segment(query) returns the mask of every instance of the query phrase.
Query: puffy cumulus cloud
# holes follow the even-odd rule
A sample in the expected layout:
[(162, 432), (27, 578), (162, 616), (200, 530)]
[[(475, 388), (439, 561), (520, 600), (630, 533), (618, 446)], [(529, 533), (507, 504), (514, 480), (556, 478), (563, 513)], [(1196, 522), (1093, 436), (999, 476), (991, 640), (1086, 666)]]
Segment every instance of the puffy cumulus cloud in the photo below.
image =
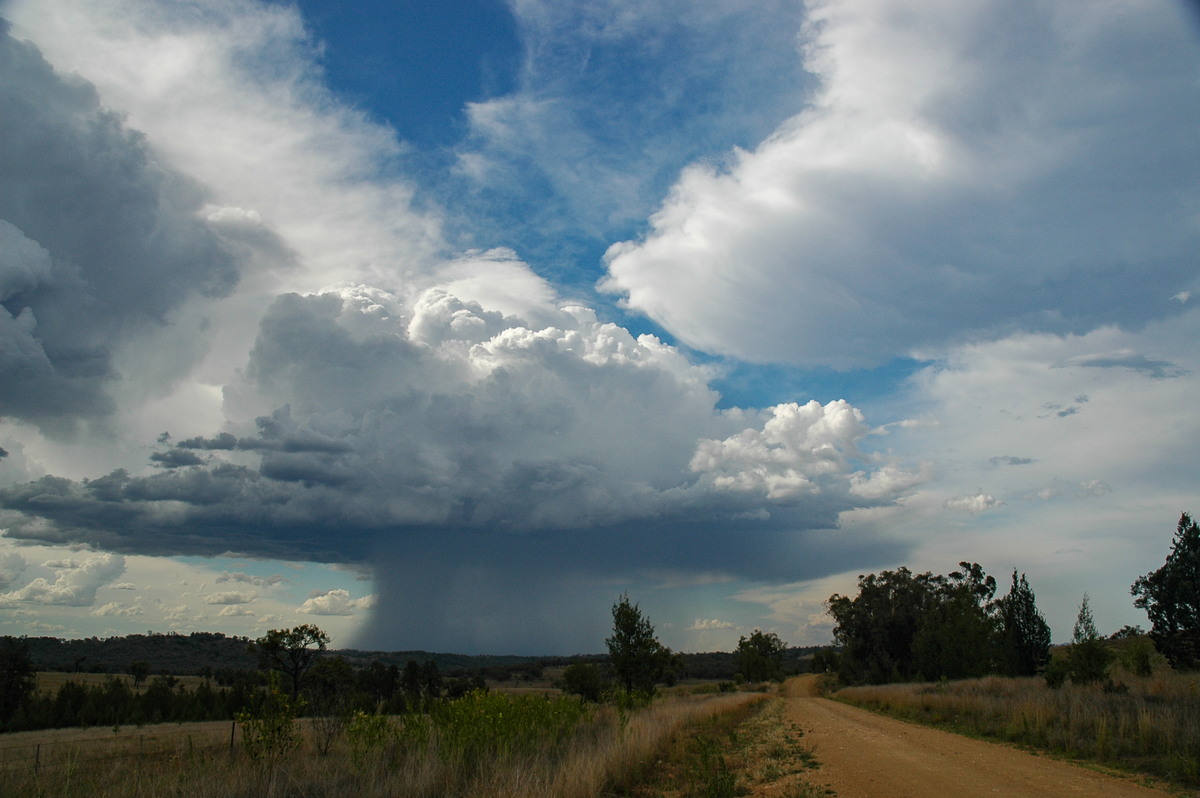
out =
[(240, 605), (227, 605), (218, 612), (218, 617), (254, 617), (256, 613)]
[(718, 619), (696, 619), (690, 627), (688, 627), (688, 631), (701, 631), (724, 630), (734, 629), (736, 625), (731, 622)]
[[(16, 40), (0, 22), (0, 252), (0, 414), (35, 423), (49, 433), (63, 435), (76, 429), (78, 421), (102, 419), (115, 411), (113, 386), (120, 378), (117, 365), (124, 348), (161, 333), (190, 299), (229, 295), (239, 278), (239, 259), (197, 215), (204, 197), (192, 182), (158, 162), (144, 138), (103, 105), (90, 83), (55, 71), (32, 44)], [(156, 390), (181, 376), (198, 355), (182, 346), (164, 361), (148, 388)], [(204, 339), (197, 328), (187, 334)]]
[(212, 605), (235, 605), (251, 603), (257, 598), (257, 593), (253, 592), (226, 591), (211, 594), (205, 597), (205, 603)]
[(55, 580), (51, 582), (44, 578), (38, 577), (23, 587), (0, 595), (0, 606), (11, 608), (23, 603), (80, 607), (90, 606), (95, 602), (97, 590), (117, 579), (125, 571), (125, 558), (119, 555), (103, 554), (86, 559), (82, 563), (66, 562), (56, 564)]
[[(611, 246), (603, 286), (695, 348), (761, 362), (847, 366), (875, 364), (925, 348), (1026, 330), (1083, 333), (1109, 323), (1133, 328), (1184, 311), (1167, 297), (1197, 287), (1196, 208), (1200, 146), (1190, 133), (1200, 122), (1200, 92), (1194, 80), (1200, 56), (1182, 3), (1025, 1), (1017, 14), (1009, 3), (936, 4), (915, 0), (832, 0), (809, 5), (804, 31), (805, 65), (822, 83), (812, 103), (751, 150), (735, 150), (724, 164), (701, 163), (686, 169), (640, 239)], [(1125, 367), (1161, 372), (1161, 363), (1124, 359)]]
[(844, 480), (851, 459), (857, 455), (855, 444), (869, 432), (860, 412), (842, 399), (823, 406), (813, 400), (803, 406), (791, 403), (774, 407), (772, 416), (760, 430), (751, 428), (721, 441), (701, 440), (691, 461), (691, 470), (708, 475), (717, 489), (763, 492), (770, 499), (788, 498), (821, 492), (821, 487), (816, 481), (824, 475), (834, 475), (837, 480)]
[(313, 615), (332, 616), (351, 616), (356, 609), (368, 609), (374, 605), (375, 596), (368, 596), (358, 599), (352, 599), (348, 591), (344, 589), (333, 589), (311, 597), (297, 608), (297, 612)]
[(111, 602), (92, 610), (91, 615), (99, 617), (133, 617), (145, 614), (142, 606), (138, 604), (132, 605), (126, 605), (119, 602)]
[(275, 574), (268, 576), (261, 576), (248, 574), (244, 572), (230, 572), (226, 571), (217, 576), (215, 580), (217, 584), (228, 582), (243, 583), (261, 587), (272, 587), (288, 581), (286, 578), (279, 574)]
[(1004, 502), (990, 495), (980, 493), (972, 495), (957, 496), (946, 500), (944, 504), (945, 509), (973, 514), (1003, 506)]

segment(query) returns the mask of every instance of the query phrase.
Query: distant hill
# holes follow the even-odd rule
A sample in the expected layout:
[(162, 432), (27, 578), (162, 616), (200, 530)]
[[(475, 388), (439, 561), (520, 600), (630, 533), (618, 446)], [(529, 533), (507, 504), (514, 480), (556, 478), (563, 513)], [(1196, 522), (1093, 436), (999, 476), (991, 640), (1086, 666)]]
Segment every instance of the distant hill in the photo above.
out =
[(177, 633), (157, 634), (135, 634), (122, 637), (70, 639), (65, 640), (51, 637), (26, 637), (31, 659), (39, 670), (74, 672), (126, 672), (132, 662), (148, 662), (151, 674), (193, 675), (202, 673), (206, 668), (214, 673), (224, 670), (251, 670), (257, 668), (257, 660), (248, 652), (249, 638), (228, 637), (221, 633), (194, 632), (186, 635)]
[[(257, 669), (257, 659), (247, 651), (251, 638), (225, 635), (218, 632), (193, 632), (189, 634), (171, 633), (135, 634), (121, 637), (73, 639), (66, 640), (50, 637), (26, 638), (31, 658), (38, 669), (44, 671), (111, 673), (127, 672), (131, 662), (146, 662), (152, 674), (192, 675)], [(393, 652), (344, 649), (329, 652), (330, 656), (340, 655), (356, 667), (367, 667), (373, 662), (402, 667), (410, 660), (435, 663), (443, 674), (480, 673), (493, 678), (535, 678), (545, 667), (559, 667), (578, 661), (603, 662), (608, 657), (600, 654), (570, 656), (466, 655), (415, 650)], [(730, 652), (681, 653), (686, 678), (707, 679), (732, 679), (736, 671), (734, 654)], [(786, 649), (783, 668), (788, 672), (802, 672), (808, 669), (806, 664), (818, 647)]]

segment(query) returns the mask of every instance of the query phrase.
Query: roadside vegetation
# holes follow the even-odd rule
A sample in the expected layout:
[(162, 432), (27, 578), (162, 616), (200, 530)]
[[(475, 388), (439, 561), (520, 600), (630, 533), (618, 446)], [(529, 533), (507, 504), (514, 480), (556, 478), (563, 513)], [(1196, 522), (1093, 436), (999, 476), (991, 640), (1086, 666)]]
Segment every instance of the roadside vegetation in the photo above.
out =
[(1200, 527), (1183, 513), (1165, 565), (1135, 581), (1130, 590), (1137, 606), (1146, 609), (1153, 625), (1150, 633), (1129, 626), (1105, 638), (1096, 629), (1087, 594), (1082, 597), (1070, 644), (1051, 649), (1048, 631), (1026, 579), (1014, 572), (1009, 594), (994, 601), (995, 581), (974, 564), (964, 563), (950, 576), (914, 575), (905, 569), (860, 577), (858, 597), (832, 596), (830, 602), (838, 648), (820, 657), (818, 669), (829, 673), (834, 698), (907, 719), (1163, 778), (1191, 787), (1200, 787), (1200, 566)]
[(841, 688), (834, 698), (906, 719), (976, 736), (999, 740), (1131, 771), (1150, 774), (1192, 787), (1200, 787), (1200, 679), (1194, 674), (1182, 674), (1165, 669), (1149, 678), (1123, 673), (1110, 685), (1096, 683), (1049, 688), (1042, 678), (991, 677), (936, 684), (895, 684)]

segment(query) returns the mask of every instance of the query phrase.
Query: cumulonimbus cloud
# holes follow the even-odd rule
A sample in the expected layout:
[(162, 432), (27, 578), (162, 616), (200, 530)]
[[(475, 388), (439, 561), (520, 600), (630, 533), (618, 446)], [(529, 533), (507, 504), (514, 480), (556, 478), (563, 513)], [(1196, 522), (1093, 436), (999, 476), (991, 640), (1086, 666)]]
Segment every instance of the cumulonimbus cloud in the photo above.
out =
[[(499, 536), (609, 529), (656, 519), (800, 530), (833, 527), (841, 511), (891, 502), (913, 486), (893, 480), (896, 464), (860, 451), (872, 433), (859, 411), (845, 402), (780, 405), (767, 411), (718, 410), (707, 372), (651, 336), (636, 337), (578, 305), (540, 308), (554, 326), (537, 326), (432, 288), (409, 304), (378, 290), (348, 288), (336, 293), (282, 296), (267, 313), (242, 380), (228, 388), (229, 405), (255, 418), (244, 430), (180, 440), (167, 451), (202, 452), (212, 460), (175, 464), (157, 457), (158, 473), (115, 472), (82, 483), (53, 477), (0, 489), (0, 503), (10, 511), (10, 536), (59, 542), (82, 541), (119, 551), (204, 553), (219, 550), (330, 561), (364, 561), (381, 542), (398, 534), (440, 537), (454, 530), (478, 530)], [(872, 492), (862, 487), (874, 477), (886, 477), (891, 488)]]
[[(157, 334), (190, 298), (227, 296), (239, 279), (239, 259), (198, 216), (204, 193), (191, 180), (157, 162), (143, 137), (125, 125), (119, 115), (103, 107), (95, 90), (80, 79), (65, 77), (53, 70), (33, 45), (15, 40), (0, 19), (0, 203), (0, 414), (36, 423), (51, 433), (67, 434), (80, 419), (101, 419), (115, 410), (111, 387), (118, 378), (116, 361), (120, 348), (145, 336)], [(179, 351), (158, 376), (161, 383), (180, 378), (194, 362), (196, 353)]]

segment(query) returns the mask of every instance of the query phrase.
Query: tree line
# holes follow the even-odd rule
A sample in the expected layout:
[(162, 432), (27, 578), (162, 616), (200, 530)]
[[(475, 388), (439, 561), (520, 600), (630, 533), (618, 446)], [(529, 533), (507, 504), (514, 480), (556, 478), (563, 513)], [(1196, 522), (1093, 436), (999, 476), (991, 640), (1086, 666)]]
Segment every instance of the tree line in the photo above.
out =
[(439, 699), (458, 697), (486, 685), (480, 674), (443, 675), (434, 662), (409, 660), (403, 668), (376, 661), (365, 667), (355, 667), (342, 656), (322, 656), (328, 637), (316, 627), (304, 625), (293, 630), (274, 630), (248, 645), (261, 670), (221, 672), (220, 677), (205, 678), (193, 688), (175, 675), (153, 676), (141, 690), (146, 663), (131, 663), (131, 681), (112, 674), (101, 683), (89, 684), (68, 680), (53, 691), (36, 691), (36, 671), (25, 641), (10, 637), (0, 638), (0, 732), (69, 727), (116, 726), (232, 719), (240, 715), (259, 713), (270, 698), (268, 673), (282, 674), (290, 697), (310, 714), (382, 711), (391, 714), (424, 709)]
[[(857, 596), (832, 595), (827, 605), (834, 622), (834, 648), (818, 656), (813, 669), (835, 672), (843, 683), (855, 684), (959, 679), (994, 674), (1018, 676), (1044, 675), (1051, 686), (1104, 680), (1113, 652), (1096, 629), (1086, 593), (1083, 597), (1069, 646), (1062, 658), (1051, 658), (1051, 633), (1025, 575), (1013, 570), (1009, 592), (996, 599), (997, 582), (976, 563), (960, 562), (959, 569), (946, 575), (914, 574), (907, 567), (859, 577)], [(1148, 674), (1154, 648), (1176, 669), (1191, 670), (1200, 667), (1200, 529), (1186, 512), (1180, 518), (1169, 554), (1162, 568), (1138, 578), (1130, 588), (1136, 606), (1146, 610), (1152, 625), (1147, 641), (1138, 628), (1127, 628), (1113, 636), (1134, 641), (1125, 647), (1132, 672)]]

